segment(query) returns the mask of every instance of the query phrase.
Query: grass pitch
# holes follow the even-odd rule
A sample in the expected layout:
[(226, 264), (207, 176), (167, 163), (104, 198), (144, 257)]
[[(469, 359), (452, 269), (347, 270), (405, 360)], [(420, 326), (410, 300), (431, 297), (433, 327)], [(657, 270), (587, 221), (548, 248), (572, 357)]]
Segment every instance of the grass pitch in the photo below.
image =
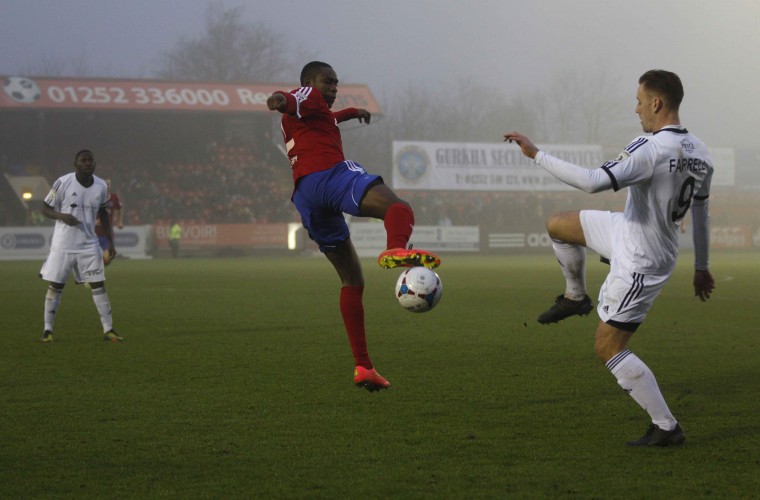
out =
[[(338, 309), (338, 277), (325, 259), (308, 257), (117, 261), (106, 270), (116, 329), (128, 340), (122, 344), (104, 343), (89, 289), (68, 283), (59, 309), (54, 344), (40, 344), (45, 283), (36, 277), (41, 262), (0, 262), (0, 498), (615, 498), (756, 498), (760, 496), (760, 425), (757, 418), (760, 345), (757, 296), (760, 261), (757, 253), (713, 255), (712, 264), (718, 290), (705, 305), (692, 296), (690, 254), (685, 253), (647, 320), (630, 346), (653, 370), (670, 407), (686, 431), (687, 445), (671, 449), (630, 449), (623, 442), (643, 434), (649, 419), (592, 354), (596, 314), (545, 327), (534, 321), (564, 287), (561, 274), (552, 256), (446, 256), (439, 272), (445, 288), (440, 305), (428, 314), (410, 314), (397, 305), (392, 293), (398, 272), (381, 270), (368, 259), (365, 264), (365, 305), (370, 352), (379, 371), (393, 383), (390, 390), (374, 394), (352, 387), (353, 363)], [(589, 259), (589, 292), (594, 299), (608, 267)]]

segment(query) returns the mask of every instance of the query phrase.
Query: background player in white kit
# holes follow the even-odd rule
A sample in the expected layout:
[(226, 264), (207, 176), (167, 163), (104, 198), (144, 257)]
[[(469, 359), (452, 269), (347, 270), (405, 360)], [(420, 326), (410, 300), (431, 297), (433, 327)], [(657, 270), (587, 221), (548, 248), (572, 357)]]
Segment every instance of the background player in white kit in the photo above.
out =
[(695, 260), (694, 291), (703, 302), (715, 288), (709, 269), (708, 199), (713, 169), (712, 161), (705, 145), (680, 125), (679, 108), (683, 95), (683, 87), (677, 74), (661, 70), (651, 70), (640, 76), (636, 110), (646, 135), (635, 138), (617, 158), (596, 169), (588, 169), (568, 163), (539, 150), (527, 137), (516, 132), (505, 134), (505, 140), (519, 145), (523, 153), (563, 182), (590, 193), (611, 189), (629, 188), (624, 213), (586, 210), (553, 214), (547, 221), (547, 228), (566, 281), (566, 290), (549, 310), (539, 316), (539, 323), (554, 323), (570, 316), (588, 314), (593, 307), (585, 282), (585, 247), (590, 248), (611, 262), (611, 269), (600, 291), (597, 311), (600, 318), (595, 335), (595, 351), (619, 383), (650, 416), (652, 421), (643, 437), (627, 444), (634, 446), (664, 446), (682, 444), (685, 440), (682, 429), (670, 411), (649, 368), (627, 348), (628, 341), (645, 318), (656, 297), (672, 274), (677, 259), (679, 223), (691, 207)]
[(74, 164), (76, 171), (63, 176), (56, 180), (44, 201), (42, 212), (45, 216), (56, 221), (49, 254), (40, 272), (41, 278), (49, 282), (45, 300), (44, 317), (44, 330), (40, 342), (52, 342), (55, 317), (66, 281), (73, 271), (76, 283), (88, 283), (103, 327), (104, 340), (115, 342), (124, 340), (113, 328), (110, 302), (104, 284), (104, 266), (103, 255), (95, 230), (98, 219), (108, 239), (107, 251), (112, 258), (115, 254), (109, 215), (107, 211), (108, 191), (105, 181), (93, 175), (96, 163), (90, 150), (81, 150), (75, 156)]

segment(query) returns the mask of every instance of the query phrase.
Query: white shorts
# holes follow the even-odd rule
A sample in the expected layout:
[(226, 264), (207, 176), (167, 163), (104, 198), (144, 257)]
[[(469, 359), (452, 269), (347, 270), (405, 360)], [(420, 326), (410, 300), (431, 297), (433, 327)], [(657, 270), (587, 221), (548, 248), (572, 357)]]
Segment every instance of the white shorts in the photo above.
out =
[(605, 211), (584, 210), (579, 213), (587, 247), (610, 261), (611, 269), (599, 292), (597, 311), (601, 320), (625, 330), (633, 331), (637, 325), (643, 322), (657, 297), (670, 277), (670, 273), (666, 274), (642, 274), (630, 270), (630, 263), (616, 259), (616, 255), (620, 255), (619, 246), (623, 240), (618, 233), (624, 226), (619, 222), (624, 214)]
[(76, 283), (93, 283), (105, 281), (104, 265), (101, 248), (98, 246), (95, 250), (81, 253), (70, 253), (51, 250), (47, 258), (40, 271), (40, 277), (47, 281), (57, 283), (64, 283), (67, 281), (69, 274), (73, 271)]

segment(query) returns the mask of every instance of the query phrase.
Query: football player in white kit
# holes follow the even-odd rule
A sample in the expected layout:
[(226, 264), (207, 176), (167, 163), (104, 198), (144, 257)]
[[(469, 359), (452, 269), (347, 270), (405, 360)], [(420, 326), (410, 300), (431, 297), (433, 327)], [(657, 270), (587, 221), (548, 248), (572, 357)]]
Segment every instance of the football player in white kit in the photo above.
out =
[(49, 282), (45, 300), (44, 315), (44, 330), (40, 342), (52, 342), (55, 317), (68, 276), (73, 272), (76, 283), (88, 283), (91, 289), (93, 300), (99, 313), (105, 340), (115, 342), (124, 341), (113, 328), (110, 302), (104, 284), (104, 264), (103, 255), (95, 230), (98, 218), (109, 240), (107, 251), (112, 258), (115, 254), (109, 216), (107, 211), (108, 189), (105, 181), (94, 175), (96, 163), (90, 150), (81, 150), (75, 156), (74, 166), (76, 171), (63, 176), (56, 180), (44, 201), (42, 212), (45, 216), (56, 221), (49, 254), (40, 272), (41, 278)]
[(705, 145), (680, 124), (679, 109), (684, 92), (677, 74), (662, 70), (650, 70), (639, 78), (636, 110), (645, 134), (634, 139), (617, 158), (595, 169), (587, 169), (564, 161), (541, 151), (523, 134), (512, 132), (504, 135), (505, 141), (518, 143), (523, 153), (564, 183), (590, 193), (628, 188), (627, 201), (623, 213), (587, 210), (552, 214), (547, 221), (547, 229), (566, 281), (566, 289), (551, 308), (538, 317), (540, 324), (554, 323), (573, 315), (587, 315), (593, 307), (585, 282), (585, 248), (590, 248), (611, 264), (611, 269), (600, 290), (597, 311), (600, 318), (595, 334), (595, 352), (619, 383), (652, 418), (644, 437), (627, 443), (632, 446), (661, 446), (678, 445), (685, 441), (683, 430), (671, 413), (659, 389), (653, 373), (626, 345), (645, 318), (655, 299), (674, 270), (678, 254), (678, 235), (680, 222), (691, 207), (695, 259), (694, 292), (704, 302), (714, 289), (714, 281), (709, 270), (708, 198), (713, 170), (712, 160)]

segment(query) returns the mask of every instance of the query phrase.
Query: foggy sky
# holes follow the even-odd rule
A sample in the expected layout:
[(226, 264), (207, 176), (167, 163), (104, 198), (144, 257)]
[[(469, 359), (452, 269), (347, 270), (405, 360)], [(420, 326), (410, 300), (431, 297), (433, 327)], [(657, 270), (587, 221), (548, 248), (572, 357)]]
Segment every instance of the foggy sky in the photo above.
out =
[[(639, 123), (633, 112), (638, 77), (647, 69), (660, 68), (677, 72), (683, 80), (686, 94), (681, 110), (682, 123), (712, 147), (756, 147), (756, 118), (760, 113), (760, 58), (755, 54), (760, 46), (760, 0), (636, 0), (459, 0), (223, 0), (224, 7), (244, 6), (244, 21), (260, 21), (292, 38), (293, 46), (333, 65), (343, 83), (367, 83), (381, 104), (407, 85), (424, 85), (437, 90), (463, 79), (514, 93), (545, 85), (565, 69), (578, 68), (581, 72), (604, 64), (619, 83), (619, 98), (630, 105), (632, 123)], [(193, 38), (203, 34), (208, 0), (1, 0), (0, 11), (0, 74), (14, 74), (40, 65), (40, 60), (82, 60), (93, 74), (150, 77), (159, 54), (172, 48), (180, 36)], [(503, 129), (494, 131), (495, 142), (502, 132), (521, 128), (506, 117)], [(301, 64), (293, 68), (293, 82), (297, 80)]]

